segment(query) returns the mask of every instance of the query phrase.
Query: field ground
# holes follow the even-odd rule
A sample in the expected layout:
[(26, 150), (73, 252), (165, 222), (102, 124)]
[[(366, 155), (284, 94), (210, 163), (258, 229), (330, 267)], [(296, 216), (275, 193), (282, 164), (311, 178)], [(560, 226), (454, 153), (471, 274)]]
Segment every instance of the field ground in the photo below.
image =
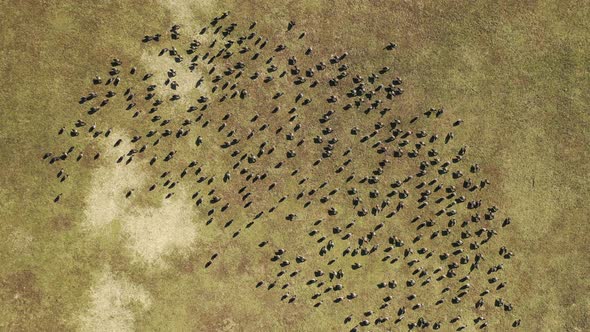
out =
[[(14, 331), (115, 330), (323, 331), (340, 330), (343, 312), (285, 305), (253, 288), (258, 273), (266, 273), (266, 261), (233, 242), (223, 242), (217, 233), (202, 225), (205, 215), (184, 206), (194, 206), (187, 193), (179, 192), (167, 203), (146, 199), (133, 204), (128, 200), (112, 198), (128, 188), (146, 185), (149, 174), (134, 163), (123, 169), (107, 165), (82, 167), (72, 173), (68, 184), (60, 189), (54, 183), (55, 172), (39, 159), (47, 150), (64, 148), (56, 139), (57, 130), (80, 117), (79, 97), (88, 93), (89, 83), (98, 71), (109, 70), (108, 61), (116, 56), (149, 70), (163, 69), (161, 64), (152, 61), (141, 41), (144, 35), (167, 31), (174, 23), (196, 30), (224, 11), (243, 24), (256, 19), (260, 31), (279, 42), (290, 19), (307, 32), (306, 42), (325, 57), (348, 51), (354, 67), (368, 70), (382, 65), (383, 46), (392, 41), (398, 44), (393, 69), (405, 82), (399, 111), (415, 115), (431, 107), (443, 107), (465, 123), (456, 137), (469, 146), (469, 160), (477, 161), (493, 183), (487, 198), (514, 220), (500, 235), (504, 244), (516, 253), (506, 270), (509, 283), (505, 296), (515, 305), (514, 316), (522, 318), (522, 331), (586, 331), (590, 329), (590, 264), (588, 245), (589, 129), (590, 5), (584, 1), (294, 1), (175, 1), (171, 0), (127, 1), (1, 1), (0, 19), (0, 118), (0, 235), (0, 330)], [(217, 248), (224, 259), (204, 273), (200, 262), (202, 248)], [(266, 230), (279, 242), (291, 239), (291, 231)], [(51, 202), (59, 189), (65, 196), (60, 205)], [(136, 134), (122, 122), (117, 124), (128, 137)], [(228, 164), (221, 158), (207, 161), (211, 167)], [(512, 322), (512, 318), (489, 328), (498, 331)]]

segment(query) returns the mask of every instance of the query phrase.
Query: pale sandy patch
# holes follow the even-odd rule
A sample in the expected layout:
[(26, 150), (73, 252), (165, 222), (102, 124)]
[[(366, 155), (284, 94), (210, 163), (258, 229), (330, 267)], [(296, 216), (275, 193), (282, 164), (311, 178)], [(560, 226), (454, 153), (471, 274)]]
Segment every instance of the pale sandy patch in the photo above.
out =
[(10, 234), (6, 239), (10, 246), (11, 253), (21, 256), (30, 256), (32, 252), (33, 236), (27, 232), (23, 230), (17, 229)]
[(97, 283), (91, 290), (91, 300), (90, 307), (80, 316), (80, 330), (89, 332), (102, 331), (133, 331), (135, 319), (134, 314), (129, 305), (138, 304), (140, 308), (144, 310), (148, 309), (151, 304), (151, 296), (140, 286), (132, 283), (124, 278), (113, 275), (109, 270), (105, 270)]
[[(194, 13), (200, 12), (215, 15), (214, 11), (216, 10), (217, 5), (217, 1), (213, 0), (185, 1), (173, 0), (160, 0), (159, 3), (164, 7), (169, 10), (172, 17), (174, 17), (175, 22), (179, 24), (190, 25), (195, 25), (197, 17)], [(202, 24), (206, 22), (201, 22)]]
[(153, 208), (129, 209), (128, 213), (120, 218), (123, 220), (123, 230), (129, 238), (128, 244), (130, 249), (140, 258), (145, 262), (152, 264), (160, 265), (164, 265), (163, 257), (175, 250), (189, 249), (197, 237), (197, 232), (196, 225), (191, 221), (192, 217), (191, 201), (184, 192), (178, 192), (173, 199), (163, 200), (161, 207)]
[[(143, 185), (145, 181), (145, 176), (140, 169), (138, 163), (132, 162), (126, 166), (124, 161), (118, 164), (114, 161), (133, 147), (130, 143), (130, 138), (112, 134), (111, 138), (104, 142), (105, 146), (102, 150), (103, 158), (108, 159), (108, 164), (100, 168), (93, 173), (92, 184), (90, 191), (86, 197), (85, 220), (85, 226), (90, 229), (94, 229), (103, 226), (107, 225), (120, 215), (130, 204), (129, 200), (125, 199), (125, 194), (128, 190), (135, 189)], [(124, 140), (117, 148), (113, 148), (113, 144), (119, 138)]]
[[(103, 227), (109, 225), (115, 220), (120, 221), (122, 225), (122, 234), (127, 240), (126, 244), (136, 258), (144, 262), (162, 267), (165, 265), (162, 257), (174, 250), (189, 248), (197, 236), (196, 226), (192, 221), (192, 202), (185, 192), (179, 191), (171, 199), (162, 199), (161, 205), (154, 207), (143, 207), (139, 208), (133, 204), (133, 198), (125, 199), (125, 193), (131, 189), (145, 190), (146, 174), (141, 168), (139, 164), (130, 163), (129, 165), (119, 164), (114, 162), (120, 155), (133, 147), (129, 143), (123, 143), (116, 149), (111, 148), (116, 138), (108, 141), (111, 146), (104, 148), (104, 157), (113, 160), (112, 164), (107, 164), (94, 172), (91, 189), (86, 198), (85, 219), (84, 225), (89, 232), (100, 232)], [(129, 142), (129, 138), (123, 137), (124, 142)]]

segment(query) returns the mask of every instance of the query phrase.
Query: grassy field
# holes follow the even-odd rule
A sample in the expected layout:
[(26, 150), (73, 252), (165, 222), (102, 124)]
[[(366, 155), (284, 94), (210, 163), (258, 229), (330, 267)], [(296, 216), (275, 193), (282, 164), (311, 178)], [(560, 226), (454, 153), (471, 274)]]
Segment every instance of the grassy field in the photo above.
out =
[[(214, 40), (210, 30), (200, 37), (199, 31), (218, 15), (230, 11), (222, 26), (235, 21), (240, 32), (257, 20), (256, 31), (270, 40), (259, 64), (264, 78), (264, 62), (277, 44), (288, 43), (287, 51), (275, 57), (284, 66), (290, 51), (297, 52), (301, 69), (347, 51), (350, 75), (375, 73), (386, 64), (403, 82), (404, 93), (395, 100), (392, 113), (406, 121), (432, 107), (446, 109), (445, 116), (438, 120), (420, 118), (410, 129), (439, 133), (456, 132), (452, 147), (437, 142), (440, 153), (450, 159), (463, 144), (470, 147), (461, 167), (466, 175), (472, 162), (481, 165), (481, 176), (491, 179), (490, 189), (477, 192), (477, 198), (500, 208), (498, 219), (510, 217), (513, 223), (498, 232), (492, 247), (481, 249), (490, 258), (502, 244), (516, 255), (508, 261), (487, 261), (506, 264), (500, 274), (507, 287), (498, 295), (515, 306), (511, 313), (493, 307), (494, 294), (482, 309), (472, 308), (478, 294), (468, 294), (469, 305), (433, 307), (443, 287), (437, 284), (413, 290), (427, 305), (423, 311), (411, 311), (406, 290), (398, 289), (390, 312), (391, 322), (360, 330), (407, 330), (407, 324), (423, 316), (433, 323), (461, 315), (468, 330), (480, 330), (473, 318), (485, 316), (492, 331), (507, 331), (515, 319), (522, 319), (521, 331), (585, 331), (589, 329), (587, 222), (589, 130), (588, 95), (590, 58), (587, 3), (574, 1), (294, 1), (290, 2), (236, 1), (33, 1), (24, 1), (1, 1), (0, 26), (1, 111), (0, 196), (2, 203), (0, 231), (0, 330), (13, 331), (349, 331), (367, 310), (380, 311), (376, 306), (387, 293), (373, 287), (379, 282), (395, 278), (401, 286), (414, 269), (390, 269), (377, 257), (341, 258), (331, 268), (316, 254), (321, 245), (307, 234), (314, 228), (323, 233), (357, 218), (346, 190), (353, 186), (343, 182), (328, 205), (316, 201), (354, 170), (358, 181), (385, 158), (357, 140), (372, 131), (375, 121), (389, 122), (374, 112), (366, 116), (339, 110), (329, 124), (339, 134), (338, 158), (329, 158), (317, 168), (310, 165), (319, 156), (312, 137), (325, 126), (317, 121), (329, 108), (325, 97), (348, 90), (344, 87), (307, 89), (303, 98), (312, 98), (316, 113), (301, 111), (295, 122), (289, 122), (288, 105), (274, 116), (269, 111), (285, 99), (292, 100), (298, 91), (277, 78), (269, 88), (246, 79), (239, 86), (251, 95), (242, 101), (239, 96), (203, 112), (186, 113), (187, 107), (213, 87), (209, 83), (192, 90), (196, 76), (178, 70), (179, 93), (187, 96), (164, 114), (177, 122), (201, 114), (212, 123), (206, 128), (197, 125), (186, 139), (162, 140), (157, 167), (150, 167), (151, 149), (128, 164), (113, 162), (134, 146), (129, 140), (150, 130), (153, 124), (134, 120), (122, 99), (108, 106), (118, 111), (97, 113), (97, 131), (113, 127), (113, 134), (98, 140), (84, 134), (76, 140), (66, 136), (75, 120), (82, 118), (90, 125), (95, 121), (77, 101), (94, 89), (92, 78), (98, 74), (106, 81), (112, 58), (121, 58), (125, 72), (135, 65), (139, 74), (122, 82), (118, 95), (128, 86), (147, 85), (140, 77), (148, 71), (162, 77), (174, 64), (170, 57), (158, 57), (160, 49), (176, 42), (142, 43), (144, 35), (167, 34), (172, 25), (180, 24), (182, 36), (177, 47), (181, 54), (194, 35), (205, 46)], [(247, 181), (235, 171), (226, 186), (221, 179), (237, 160), (218, 145), (229, 139), (216, 130), (223, 121), (241, 136), (267, 122), (272, 128), (255, 136), (246, 152), (255, 154), (263, 140), (276, 147), (272, 161), (242, 162), (254, 174), (268, 173), (269, 178), (248, 186), (255, 189), (245, 201), (238, 191)], [(346, 267), (345, 293), (356, 291), (360, 298), (346, 303), (332, 304), (333, 293), (316, 309), (311, 290), (304, 284), (318, 265), (326, 272)], [(283, 278), (272, 291), (265, 288), (282, 268), (269, 260), (280, 246), (288, 250), (284, 258), (295, 261), (295, 255), (303, 252), (308, 260), (300, 278), (287, 291), (299, 295), (295, 304), (281, 301)], [(182, 179), (169, 200), (160, 185), (154, 195), (146, 190), (166, 169), (178, 175), (193, 158), (208, 178), (201, 186)], [(386, 222), (387, 236), (394, 232), (408, 244), (420, 232), (408, 220), (418, 213), (410, 208)], [(50, 165), (41, 158), (48, 151), (60, 153), (72, 145), (85, 154), (81, 162), (67, 161), (68, 166)], [(210, 202), (198, 207), (192, 198), (195, 186), (208, 201), (206, 181), (214, 176), (220, 202), (209, 216)], [(387, 184), (407, 173), (411, 163), (394, 164), (382, 177), (382, 197), (391, 189)], [(319, 190), (309, 210), (295, 196), (303, 189), (318, 188), (324, 180), (330, 185)], [(348, 157), (339, 157), (347, 146), (353, 146), (353, 165), (340, 176), (333, 172)], [(369, 217), (371, 222), (359, 222), (353, 238), (364, 235), (383, 217)], [(292, 147), (299, 154), (279, 170), (272, 167)], [(475, 290), (485, 286), (487, 265), (471, 282)], [(339, 210), (338, 216), (313, 226), (332, 205)], [(159, 166), (171, 149), (179, 155), (168, 169)], [(292, 142), (283, 139), (295, 123), (304, 124)], [(395, 309), (407, 306), (406, 320), (394, 325)], [(64, 166), (70, 178), (61, 184), (55, 175)], [(363, 260), (364, 269), (350, 272), (350, 264)], [(461, 324), (445, 323), (440, 330), (455, 331)], [(437, 254), (453, 249), (428, 243)], [(392, 53), (382, 49), (391, 41), (399, 45)], [(361, 127), (359, 138), (347, 133), (354, 126)], [(203, 268), (213, 253), (220, 253), (209, 268)], [(298, 220), (287, 222), (284, 216), (295, 211)], [(315, 50), (311, 58), (302, 54), (309, 45)], [(371, 205), (366, 184), (355, 184), (366, 191), (369, 210)], [(451, 123), (460, 118), (465, 122), (455, 130)], [(262, 118), (254, 125), (249, 120), (258, 112)], [(294, 31), (287, 32), (288, 21), (297, 22)], [(278, 90), (286, 93), (279, 100), (271, 99)], [(284, 123), (285, 130), (276, 136), (273, 130)], [(354, 314), (354, 322), (342, 324), (348, 314)], [(283, 204), (277, 203), (283, 193), (291, 195)], [(227, 202), (231, 207), (224, 215), (219, 208)], [(125, 140), (117, 149), (111, 148), (119, 137)], [(196, 135), (203, 135), (203, 145), (195, 145)], [(301, 149), (294, 146), (305, 135), (306, 141)], [(278, 182), (273, 192), (266, 189), (272, 181)], [(265, 249), (257, 246), (262, 240), (270, 240)], [(140, 117), (152, 117), (145, 106)], [(260, 279), (266, 281), (263, 288), (254, 287)], [(310, 177), (303, 187), (297, 181)], [(240, 207), (249, 200), (253, 208)], [(338, 253), (347, 246), (337, 243)], [(289, 176), (298, 167), (301, 174)], [(60, 203), (52, 202), (62, 192)], [(66, 135), (56, 134), (64, 126)], [(266, 215), (254, 219), (262, 209)]]

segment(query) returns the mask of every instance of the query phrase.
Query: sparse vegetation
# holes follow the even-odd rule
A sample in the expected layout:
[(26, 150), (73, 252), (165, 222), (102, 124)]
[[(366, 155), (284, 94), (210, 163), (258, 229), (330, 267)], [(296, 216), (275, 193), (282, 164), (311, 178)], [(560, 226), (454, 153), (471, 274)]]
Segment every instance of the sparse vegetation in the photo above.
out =
[[(520, 318), (522, 331), (582, 331), (588, 329), (588, 261), (585, 247), (588, 152), (588, 46), (588, 25), (582, 4), (561, 2), (465, 3), (384, 2), (368, 3), (309, 1), (285, 4), (230, 2), (226, 3), (175, 1), (85, 3), (64, 1), (5, 4), (1, 19), (2, 116), (2, 204), (0, 262), (0, 329), (15, 331), (50, 330), (171, 330), (238, 331), (406, 330), (411, 322), (431, 329), (440, 321), (442, 330), (480, 330), (506, 331)], [(478, 270), (469, 273), (478, 254), (485, 258)], [(57, 158), (74, 147), (64, 160)]]

